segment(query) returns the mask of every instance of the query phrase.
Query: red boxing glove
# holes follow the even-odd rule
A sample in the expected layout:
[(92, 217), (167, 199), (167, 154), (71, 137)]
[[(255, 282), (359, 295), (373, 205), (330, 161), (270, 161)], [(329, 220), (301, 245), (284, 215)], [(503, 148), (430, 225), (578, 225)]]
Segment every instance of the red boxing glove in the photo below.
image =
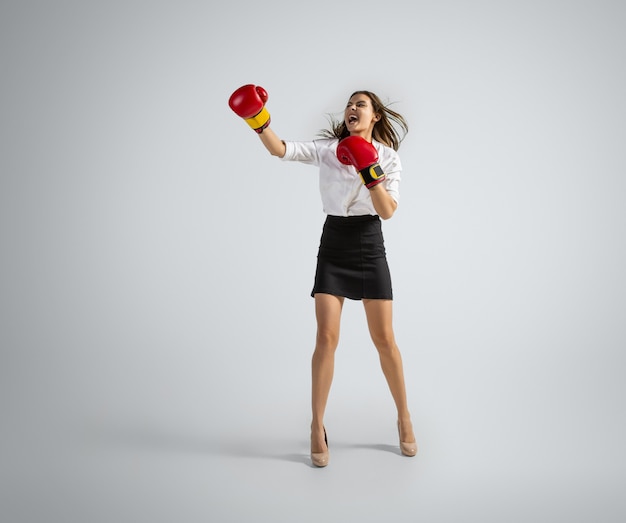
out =
[(354, 166), (360, 174), (365, 186), (369, 189), (385, 180), (386, 175), (378, 163), (378, 155), (376, 149), (370, 142), (359, 136), (349, 136), (339, 142), (336, 153), (338, 158), (341, 163)]
[(237, 115), (245, 119), (252, 129), (260, 134), (270, 123), (270, 115), (265, 106), (268, 96), (264, 88), (251, 84), (247, 84), (237, 89), (229, 98), (229, 106)]

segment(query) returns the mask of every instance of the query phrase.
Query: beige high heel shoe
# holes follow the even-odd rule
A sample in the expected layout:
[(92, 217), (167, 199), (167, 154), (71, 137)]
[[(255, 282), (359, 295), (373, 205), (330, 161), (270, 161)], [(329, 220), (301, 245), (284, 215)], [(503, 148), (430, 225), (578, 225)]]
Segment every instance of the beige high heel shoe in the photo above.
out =
[(324, 467), (328, 465), (329, 459), (329, 454), (327, 437), (325, 427), (324, 430), (324, 438), (326, 445), (326, 450), (322, 452), (311, 452), (311, 460), (314, 466), (319, 467)]
[(401, 440), (401, 432), (400, 423), (399, 419), (397, 423), (398, 427), (398, 431), (400, 440), (399, 442), (401, 453), (406, 456), (411, 457), (416, 456), (418, 449), (416, 442), (405, 442)]

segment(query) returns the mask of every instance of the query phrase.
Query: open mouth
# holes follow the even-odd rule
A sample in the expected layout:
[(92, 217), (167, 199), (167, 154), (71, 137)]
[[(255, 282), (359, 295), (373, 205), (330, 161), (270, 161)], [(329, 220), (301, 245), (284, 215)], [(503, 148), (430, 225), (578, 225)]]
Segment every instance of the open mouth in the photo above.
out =
[(358, 117), (355, 115), (350, 115), (348, 119), (348, 123), (353, 124), (351, 123), (356, 123), (358, 121)]

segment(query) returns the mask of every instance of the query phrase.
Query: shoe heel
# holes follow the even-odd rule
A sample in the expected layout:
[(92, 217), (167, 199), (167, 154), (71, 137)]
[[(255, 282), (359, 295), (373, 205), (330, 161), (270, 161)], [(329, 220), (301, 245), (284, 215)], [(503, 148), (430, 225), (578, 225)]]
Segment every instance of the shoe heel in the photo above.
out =
[(416, 442), (402, 442), (401, 437), (400, 422), (398, 421), (398, 426), (399, 440), (400, 438), (399, 444), (401, 452), (404, 456), (412, 457), (416, 455), (418, 450)]
[(329, 457), (328, 442), (325, 427), (324, 430), (324, 438), (326, 445), (326, 451), (317, 453), (311, 451), (311, 460), (314, 466), (319, 467), (324, 467), (328, 465), (329, 461)]

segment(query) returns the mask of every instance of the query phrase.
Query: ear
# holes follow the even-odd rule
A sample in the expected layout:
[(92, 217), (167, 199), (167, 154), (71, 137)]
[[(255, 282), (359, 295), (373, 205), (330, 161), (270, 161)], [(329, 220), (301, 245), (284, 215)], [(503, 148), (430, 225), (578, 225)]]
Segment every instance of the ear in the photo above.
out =
[(375, 113), (374, 117), (374, 121), (378, 122), (379, 120), (380, 122), (381, 117), (380, 113)]

